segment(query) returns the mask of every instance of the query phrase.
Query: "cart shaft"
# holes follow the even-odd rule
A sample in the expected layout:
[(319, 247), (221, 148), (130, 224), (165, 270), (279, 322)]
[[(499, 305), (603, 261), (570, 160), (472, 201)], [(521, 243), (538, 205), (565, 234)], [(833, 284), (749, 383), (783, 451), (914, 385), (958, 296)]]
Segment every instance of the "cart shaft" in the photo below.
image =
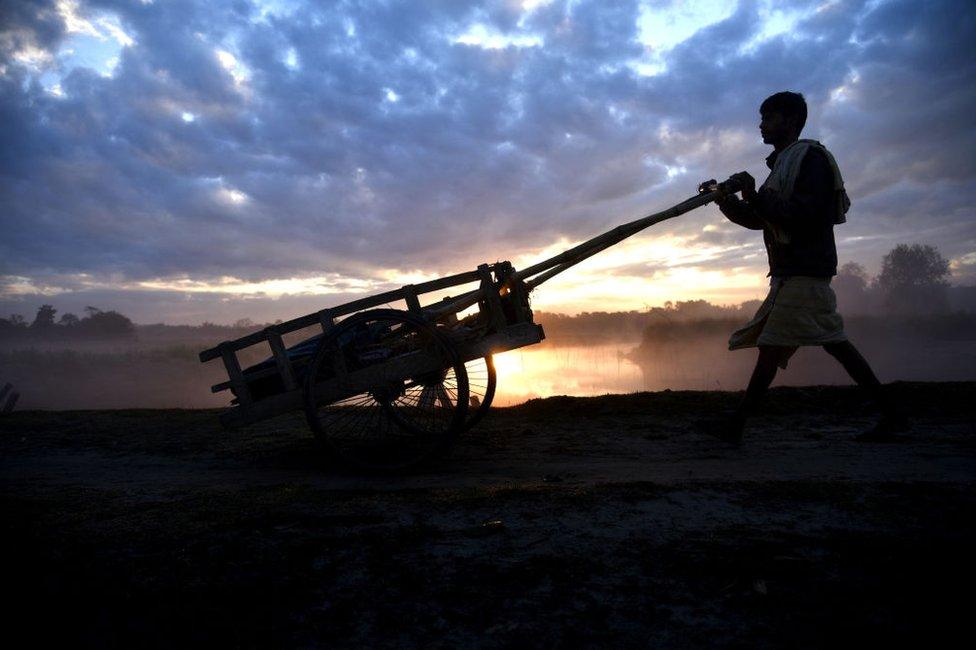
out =
[(699, 194), (684, 201), (668, 209), (616, 227), (555, 256), (517, 272), (514, 277), (525, 281), (530, 288), (534, 288), (561, 272), (606, 249), (658, 223), (679, 216), (713, 201), (728, 193), (728, 188), (723, 188)]

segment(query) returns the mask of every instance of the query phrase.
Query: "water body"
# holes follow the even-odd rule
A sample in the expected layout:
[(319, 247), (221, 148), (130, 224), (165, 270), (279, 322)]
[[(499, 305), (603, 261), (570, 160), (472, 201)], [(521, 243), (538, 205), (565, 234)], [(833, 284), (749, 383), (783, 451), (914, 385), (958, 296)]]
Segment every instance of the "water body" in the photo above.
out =
[[(642, 391), (677, 390), (744, 390), (757, 355), (755, 350), (728, 351), (724, 337), (703, 339), (688, 343), (668, 345), (636, 352), (638, 342), (620, 342), (591, 346), (543, 344), (501, 354), (496, 357), (498, 383), (495, 404), (511, 405), (536, 397), (559, 395), (588, 396)], [(976, 380), (976, 341), (918, 341), (899, 340), (865, 341), (857, 343), (882, 381), (957, 381)], [(777, 376), (774, 385), (842, 385), (852, 383), (841, 367), (820, 348), (801, 348), (791, 360), (788, 368)]]
[[(696, 338), (690, 341), (639, 347), (639, 340), (626, 340), (589, 346), (557, 344), (552, 341), (496, 355), (498, 382), (495, 404), (500, 406), (517, 404), (532, 398), (559, 395), (584, 396), (666, 390), (743, 390), (756, 358), (756, 350), (727, 351), (725, 335)], [(220, 362), (202, 364), (195, 358), (202, 344), (178, 347), (113, 346), (111, 351), (94, 345), (82, 350), (0, 350), (0, 386), (9, 380), (22, 395), (17, 409), (192, 408), (218, 408), (228, 405), (229, 393), (212, 394), (210, 386), (227, 379)], [(864, 335), (854, 338), (883, 381), (953, 381), (976, 380), (976, 341), (923, 341), (909, 337), (881, 338)], [(836, 362), (818, 348), (803, 348), (792, 358), (789, 369), (778, 374), (775, 385), (850, 384), (850, 380)]]

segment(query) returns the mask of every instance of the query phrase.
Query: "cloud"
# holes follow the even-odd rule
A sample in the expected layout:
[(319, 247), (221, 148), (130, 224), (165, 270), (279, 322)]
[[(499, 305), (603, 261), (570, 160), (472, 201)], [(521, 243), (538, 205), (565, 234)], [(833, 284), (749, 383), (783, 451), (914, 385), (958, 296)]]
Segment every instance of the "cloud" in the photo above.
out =
[[(743, 0), (727, 16), (702, 3), (686, 11), (679, 3), (555, 1), (525, 9), (516, 2), (382, 3), (173, 2), (92, 2), (75, 5), (69, 21), (62, 3), (5, 3), (0, 12), (0, 114), (4, 128), (0, 159), (0, 276), (28, 278), (37, 286), (67, 286), (63, 279), (84, 273), (117, 278), (121, 284), (185, 276), (205, 283), (229, 276), (248, 282), (329, 274), (352, 279), (377, 279), (391, 269), (443, 275), (483, 261), (528, 255), (560, 239), (581, 240), (617, 223), (667, 207), (693, 193), (699, 180), (747, 169), (761, 178), (766, 151), (757, 138), (757, 105), (767, 94), (786, 88), (805, 92), (811, 107), (807, 136), (821, 138), (836, 154), (855, 202), (848, 224), (838, 229), (838, 239), (857, 241), (857, 257), (871, 269), (895, 240), (872, 236), (887, 232), (937, 245), (947, 257), (962, 259), (976, 250), (976, 220), (968, 200), (974, 188), (974, 24), (967, 2), (811, 2), (792, 5), (788, 15), (767, 2)], [(660, 234), (686, 237), (690, 246), (762, 246), (754, 232), (701, 229), (723, 220), (709, 208), (660, 226)], [(64, 49), (86, 24), (117, 45), (117, 63), (108, 71), (83, 66)], [(686, 21), (671, 42), (647, 35), (648, 26)], [(641, 75), (638, 63), (653, 55), (656, 75)]]

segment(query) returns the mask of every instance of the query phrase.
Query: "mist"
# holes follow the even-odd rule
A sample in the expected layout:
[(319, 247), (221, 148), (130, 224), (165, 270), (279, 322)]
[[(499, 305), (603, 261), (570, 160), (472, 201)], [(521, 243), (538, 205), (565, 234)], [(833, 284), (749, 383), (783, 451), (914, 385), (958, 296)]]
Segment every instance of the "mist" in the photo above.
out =
[[(542, 313), (536, 315), (549, 336), (544, 343), (496, 356), (499, 380), (496, 404), (502, 406), (554, 395), (595, 395), (667, 390), (743, 390), (756, 358), (755, 350), (727, 351), (728, 334), (748, 319), (753, 303), (723, 308), (696, 301), (644, 312), (583, 314), (574, 317)], [(210, 387), (227, 379), (221, 362), (199, 363), (199, 351), (261, 327), (247, 322), (238, 327), (208, 325), (196, 327), (136, 326), (133, 337), (114, 340), (8, 339), (0, 343), (0, 384), (10, 382), (21, 395), (17, 410), (43, 409), (212, 408), (228, 406), (229, 392), (213, 394)], [(864, 353), (883, 382), (976, 380), (976, 317), (968, 311), (925, 316), (851, 316), (846, 319), (847, 334)], [(819, 348), (801, 348), (773, 385), (843, 385), (852, 383), (838, 364)], [(241, 353), (241, 364), (246, 367), (268, 357), (268, 352), (258, 345)], [(315, 333), (311, 331), (300, 333), (295, 339)]]

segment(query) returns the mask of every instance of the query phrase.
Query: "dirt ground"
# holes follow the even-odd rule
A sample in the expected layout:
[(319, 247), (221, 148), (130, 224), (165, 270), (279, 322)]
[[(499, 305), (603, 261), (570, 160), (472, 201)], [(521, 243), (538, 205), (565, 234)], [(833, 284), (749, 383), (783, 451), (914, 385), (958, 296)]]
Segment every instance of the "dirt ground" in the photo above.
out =
[(695, 422), (736, 402), (733, 392), (667, 392), (585, 398), (550, 398), (492, 412), (476, 430), (464, 436), (449, 459), (418, 474), (392, 477), (362, 476), (334, 470), (320, 459), (300, 417), (287, 417), (238, 432), (221, 431), (214, 411), (175, 410), (18, 412), (0, 420), (0, 497), (3, 509), (1, 569), (9, 605), (3, 608), (7, 639), (26, 634), (35, 646), (52, 641), (107, 647), (210, 645), (248, 647), (827, 647), (859, 642), (934, 645), (970, 625), (976, 567), (976, 383), (915, 383), (893, 385), (914, 422), (903, 443), (865, 444), (851, 440), (873, 417), (854, 388), (775, 388), (741, 449), (730, 448), (699, 433)]

